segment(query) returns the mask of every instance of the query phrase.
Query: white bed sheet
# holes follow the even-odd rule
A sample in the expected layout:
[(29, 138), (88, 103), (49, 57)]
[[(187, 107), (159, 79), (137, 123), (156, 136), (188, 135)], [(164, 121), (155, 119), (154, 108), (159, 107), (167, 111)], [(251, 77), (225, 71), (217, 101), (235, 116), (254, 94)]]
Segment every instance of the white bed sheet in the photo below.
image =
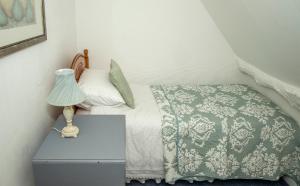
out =
[(163, 149), (161, 131), (161, 116), (157, 105), (151, 91), (150, 87), (145, 85), (138, 85), (132, 84), (131, 88), (135, 98), (136, 108), (132, 109), (126, 106), (116, 107), (100, 106), (92, 107), (90, 111), (78, 109), (77, 114), (106, 115), (112, 115), (117, 114), (126, 115), (126, 177), (130, 180), (138, 180), (143, 181), (149, 179), (157, 179), (155, 180), (163, 179), (164, 175), (163, 166)]

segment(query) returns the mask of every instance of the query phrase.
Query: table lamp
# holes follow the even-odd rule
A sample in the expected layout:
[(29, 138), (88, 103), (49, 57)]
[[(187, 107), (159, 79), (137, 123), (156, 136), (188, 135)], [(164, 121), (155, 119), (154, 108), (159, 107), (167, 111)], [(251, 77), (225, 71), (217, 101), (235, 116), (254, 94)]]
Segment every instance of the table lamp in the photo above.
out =
[(79, 88), (75, 79), (74, 70), (70, 69), (60, 69), (55, 72), (56, 76), (55, 86), (54, 87), (48, 97), (47, 102), (51, 105), (64, 107), (63, 114), (64, 115), (67, 126), (62, 129), (61, 134), (62, 137), (77, 137), (79, 133), (79, 128), (74, 125), (73, 125), (72, 121), (74, 114), (73, 106), (82, 102), (87, 98)]

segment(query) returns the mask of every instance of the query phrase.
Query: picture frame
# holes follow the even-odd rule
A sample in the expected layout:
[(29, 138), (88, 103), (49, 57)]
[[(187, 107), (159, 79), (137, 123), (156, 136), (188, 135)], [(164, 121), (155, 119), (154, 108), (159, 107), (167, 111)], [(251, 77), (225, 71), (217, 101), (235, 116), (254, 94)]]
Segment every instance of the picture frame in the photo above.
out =
[(42, 42), (47, 40), (47, 34), (45, 12), (45, 4), (44, 0), (0, 0), (0, 58), (15, 52), (34, 45)]

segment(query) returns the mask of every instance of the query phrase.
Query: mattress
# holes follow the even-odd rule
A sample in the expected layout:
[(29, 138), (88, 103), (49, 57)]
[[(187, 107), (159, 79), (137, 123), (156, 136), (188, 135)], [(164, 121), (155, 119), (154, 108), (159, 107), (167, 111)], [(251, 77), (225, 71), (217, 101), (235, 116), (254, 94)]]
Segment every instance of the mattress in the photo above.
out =
[(105, 115), (126, 115), (126, 176), (128, 180), (137, 180), (142, 181), (149, 179), (154, 179), (158, 181), (164, 177), (163, 158), (163, 149), (161, 131), (161, 114), (149, 86), (143, 85), (132, 84), (131, 88), (135, 98), (136, 108), (132, 109), (126, 106), (116, 107), (100, 106), (92, 107), (90, 111), (79, 109), (76, 114)]

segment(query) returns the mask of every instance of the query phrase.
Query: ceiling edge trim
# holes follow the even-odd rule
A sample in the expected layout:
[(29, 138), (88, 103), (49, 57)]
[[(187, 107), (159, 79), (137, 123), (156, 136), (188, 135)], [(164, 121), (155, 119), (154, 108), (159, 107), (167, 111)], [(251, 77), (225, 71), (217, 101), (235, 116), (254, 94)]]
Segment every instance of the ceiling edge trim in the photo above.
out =
[(240, 71), (241, 71), (253, 77), (257, 84), (273, 89), (283, 96), (289, 103), (292, 106), (300, 110), (300, 88), (282, 81), (266, 73), (254, 66), (248, 63), (239, 57), (237, 55), (236, 57)]

